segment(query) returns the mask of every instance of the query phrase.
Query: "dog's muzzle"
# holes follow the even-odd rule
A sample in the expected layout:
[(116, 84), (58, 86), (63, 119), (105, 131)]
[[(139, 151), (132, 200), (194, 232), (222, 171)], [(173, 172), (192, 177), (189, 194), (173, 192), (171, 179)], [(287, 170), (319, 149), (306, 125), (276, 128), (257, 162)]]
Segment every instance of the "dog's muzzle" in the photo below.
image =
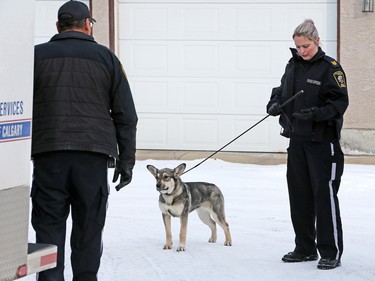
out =
[(156, 186), (156, 190), (160, 193), (166, 194), (164, 193), (168, 192), (168, 187), (162, 184), (157, 184)]
[(158, 184), (156, 186), (156, 190), (159, 192), (164, 191), (162, 190), (166, 190), (165, 189), (164, 185)]

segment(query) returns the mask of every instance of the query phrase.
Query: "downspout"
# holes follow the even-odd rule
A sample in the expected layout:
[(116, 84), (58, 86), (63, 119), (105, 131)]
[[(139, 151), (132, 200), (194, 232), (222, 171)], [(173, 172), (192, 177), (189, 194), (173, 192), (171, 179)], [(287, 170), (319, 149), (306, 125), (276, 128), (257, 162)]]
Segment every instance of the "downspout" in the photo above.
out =
[(108, 0), (109, 14), (109, 48), (115, 53), (116, 50), (115, 45), (116, 47), (115, 40), (115, 6), (114, 1), (116, 0)]
[[(111, 0), (105, 1), (106, 0), (96, 1), (94, 6), (93, 1), (94, 0), (90, 0), (89, 3), (91, 14), (95, 19), (100, 13), (100, 20), (108, 21), (100, 26), (100, 32), (96, 34), (95, 38), (102, 44), (107, 46), (111, 51), (115, 52), (116, 47), (115, 24), (115, 0)], [(95, 36), (95, 28), (93, 29), (94, 34)]]

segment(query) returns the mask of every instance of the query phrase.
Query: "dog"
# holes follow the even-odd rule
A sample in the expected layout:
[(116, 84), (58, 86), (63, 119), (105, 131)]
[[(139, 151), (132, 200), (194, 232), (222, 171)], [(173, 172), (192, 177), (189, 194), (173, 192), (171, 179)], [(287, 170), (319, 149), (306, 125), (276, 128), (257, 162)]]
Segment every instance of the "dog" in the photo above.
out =
[(159, 170), (152, 165), (147, 165), (147, 168), (156, 179), (156, 190), (160, 193), (159, 198), (159, 207), (161, 211), (166, 233), (166, 242), (163, 249), (172, 249), (171, 217), (180, 217), (180, 227), (179, 244), (177, 248), (178, 252), (186, 250), (186, 239), (188, 218), (188, 214), (194, 210), (196, 210), (201, 221), (211, 229), (211, 236), (207, 242), (215, 243), (217, 239), (217, 235), (216, 222), (223, 228), (225, 235), (225, 246), (232, 246), (231, 236), (228, 223), (226, 221), (224, 207), (224, 198), (222, 193), (216, 185), (204, 182), (182, 182), (181, 176), (187, 165), (183, 163), (173, 169), (165, 168)]

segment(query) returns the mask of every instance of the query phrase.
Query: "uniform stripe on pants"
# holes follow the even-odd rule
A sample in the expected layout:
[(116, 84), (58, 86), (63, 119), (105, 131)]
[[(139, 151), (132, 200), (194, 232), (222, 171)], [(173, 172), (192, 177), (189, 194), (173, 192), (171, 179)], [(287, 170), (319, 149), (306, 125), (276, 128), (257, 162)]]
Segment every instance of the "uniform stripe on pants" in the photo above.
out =
[[(330, 193), (331, 210), (332, 216), (333, 227), (335, 244), (337, 251), (336, 259), (339, 259), (340, 253), (339, 247), (338, 244), (338, 232), (337, 223), (336, 210), (336, 206), (334, 198), (334, 192), (332, 183), (336, 178), (336, 163), (332, 163), (331, 172), (331, 178), (329, 183)], [(335, 144), (331, 143), (331, 155), (334, 156), (334, 145)]]

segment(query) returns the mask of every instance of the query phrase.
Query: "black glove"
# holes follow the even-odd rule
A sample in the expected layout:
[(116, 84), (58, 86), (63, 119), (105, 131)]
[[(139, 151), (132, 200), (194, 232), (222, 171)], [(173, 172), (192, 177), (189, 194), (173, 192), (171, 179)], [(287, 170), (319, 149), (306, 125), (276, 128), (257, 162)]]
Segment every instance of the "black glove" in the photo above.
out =
[(281, 114), (281, 108), (279, 103), (273, 103), (269, 108), (267, 112), (268, 114), (273, 116), (277, 116)]
[(122, 188), (130, 183), (132, 179), (132, 170), (130, 169), (124, 169), (117, 167), (116, 167), (114, 171), (114, 174), (112, 182), (115, 183), (118, 179), (119, 175), (120, 177), (120, 181), (118, 185), (114, 188), (118, 191)]
[(318, 112), (318, 108), (316, 107), (313, 107), (309, 108), (303, 109), (298, 113), (293, 113), (292, 116), (298, 119), (305, 120), (314, 120), (316, 117)]

